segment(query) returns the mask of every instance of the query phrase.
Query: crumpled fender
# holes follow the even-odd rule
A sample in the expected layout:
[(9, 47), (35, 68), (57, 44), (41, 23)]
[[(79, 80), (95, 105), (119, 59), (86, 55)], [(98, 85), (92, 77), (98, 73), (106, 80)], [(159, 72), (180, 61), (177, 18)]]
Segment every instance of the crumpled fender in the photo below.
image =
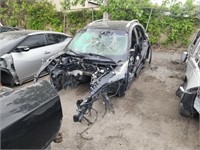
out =
[(118, 81), (124, 78), (127, 72), (128, 68), (128, 60), (126, 61), (121, 65), (116, 67), (116, 68), (112, 73), (115, 75), (111, 78), (110, 78), (108, 82), (111, 83), (116, 82), (114, 81)]

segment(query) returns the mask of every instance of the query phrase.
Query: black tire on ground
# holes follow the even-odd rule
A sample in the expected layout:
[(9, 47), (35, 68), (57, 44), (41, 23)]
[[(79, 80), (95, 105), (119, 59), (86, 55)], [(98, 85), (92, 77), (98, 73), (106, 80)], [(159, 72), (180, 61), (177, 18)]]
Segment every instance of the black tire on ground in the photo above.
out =
[(6, 72), (5, 71), (1, 71), (1, 79), (0, 77), (1, 81), (1, 84), (6, 86), (13, 87), (15, 86), (14, 80), (12, 76)]

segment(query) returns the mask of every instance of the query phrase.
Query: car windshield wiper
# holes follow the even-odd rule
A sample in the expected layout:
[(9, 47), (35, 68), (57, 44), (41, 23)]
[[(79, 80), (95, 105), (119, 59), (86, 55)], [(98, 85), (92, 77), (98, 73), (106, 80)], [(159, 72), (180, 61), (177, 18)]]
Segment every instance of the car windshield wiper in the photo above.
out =
[(115, 60), (114, 62), (114, 60), (110, 58), (99, 54), (91, 53), (80, 53), (83, 55), (95, 56), (101, 58), (109, 60), (114, 63), (117, 64)]
[(68, 49), (67, 53), (68, 51), (78, 56), (85, 57), (84, 55), (76, 52), (70, 49)]

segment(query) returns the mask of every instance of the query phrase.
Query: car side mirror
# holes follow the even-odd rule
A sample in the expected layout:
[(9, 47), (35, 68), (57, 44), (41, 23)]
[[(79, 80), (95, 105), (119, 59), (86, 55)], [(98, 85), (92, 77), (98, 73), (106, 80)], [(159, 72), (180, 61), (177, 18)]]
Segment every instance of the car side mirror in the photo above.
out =
[(16, 49), (17, 52), (20, 52), (25, 51), (25, 52), (30, 50), (31, 49), (27, 46), (18, 46)]
[(181, 56), (181, 62), (184, 63), (187, 61), (188, 57), (188, 53), (187, 52), (183, 52)]

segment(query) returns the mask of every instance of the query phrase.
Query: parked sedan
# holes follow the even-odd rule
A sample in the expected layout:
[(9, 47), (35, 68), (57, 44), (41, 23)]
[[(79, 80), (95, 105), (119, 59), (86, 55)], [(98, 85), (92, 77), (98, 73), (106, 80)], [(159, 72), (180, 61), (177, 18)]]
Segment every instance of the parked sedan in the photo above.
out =
[(196, 37), (191, 45), (189, 46), (188, 51), (189, 52), (184, 52), (182, 56), (182, 62), (186, 63), (187, 67), (186, 68), (185, 78), (183, 83), (178, 89), (176, 93), (180, 98), (181, 99), (180, 104), (179, 111), (180, 109), (180, 114), (189, 117), (191, 117), (197, 114), (198, 112), (200, 115), (200, 31), (199, 31)]
[(2, 33), (0, 35), (0, 61), (1, 79), (1, 83), (12, 86), (16, 84), (21, 84), (29, 80), (33, 79), (34, 74), (36, 73), (41, 66), (43, 62), (53, 55), (63, 50), (68, 43), (71, 39), (71, 36), (62, 33), (47, 31), (38, 31), (25, 30), (21, 31), (14, 31)]

